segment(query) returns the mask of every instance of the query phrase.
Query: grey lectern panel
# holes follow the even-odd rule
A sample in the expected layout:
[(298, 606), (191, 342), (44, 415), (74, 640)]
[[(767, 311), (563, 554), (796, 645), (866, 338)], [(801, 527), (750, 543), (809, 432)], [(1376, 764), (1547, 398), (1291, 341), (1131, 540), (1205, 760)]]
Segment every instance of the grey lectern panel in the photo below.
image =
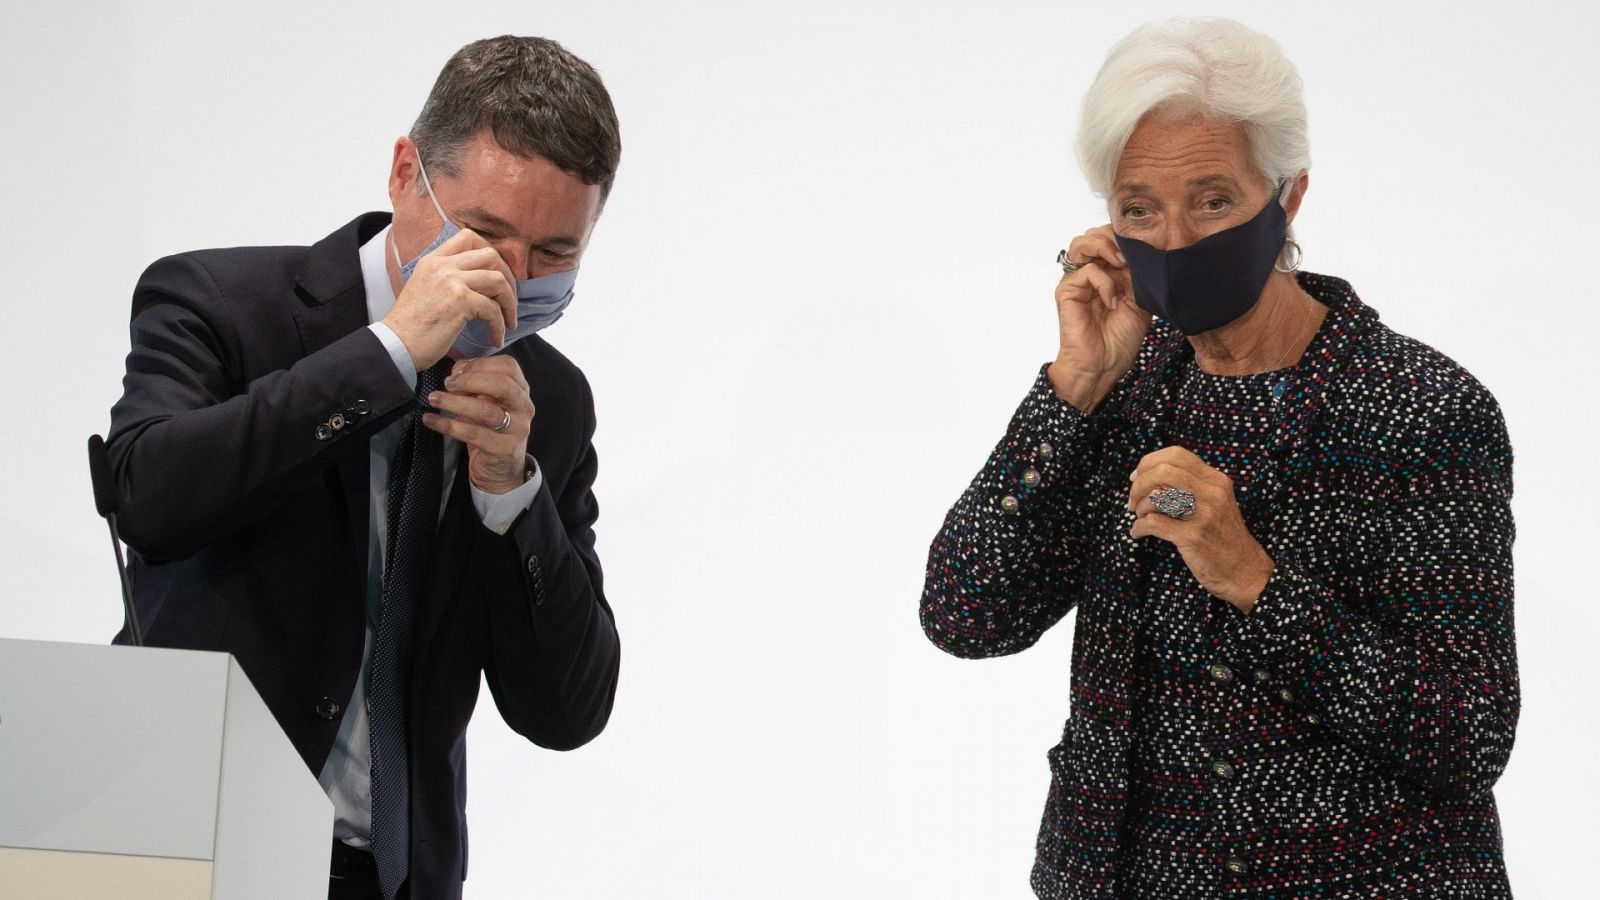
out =
[(0, 846), (212, 860), (216, 812), (229, 658), (224, 654), (44, 642), (0, 640), (0, 810)]
[(228, 654), (0, 639), (0, 851), (0, 876), (38, 877), (44, 866), (74, 865), (69, 854), (103, 854), (136, 863), (140, 860), (203, 860), (211, 869), (209, 897), (215, 900), (325, 898), (332, 827), (332, 806), (235, 661)]
[[(259, 892), (260, 884), (306, 884), (309, 897), (326, 897), (333, 830), (333, 810), (331, 802), (234, 660), (229, 656), (228, 707), (223, 744), (221, 793), (216, 819), (216, 841), (213, 897), (218, 899), (288, 896)], [(234, 711), (253, 706), (260, 715), (237, 715)], [(281, 752), (264, 752), (278, 746)], [(285, 870), (291, 863), (297, 871)]]

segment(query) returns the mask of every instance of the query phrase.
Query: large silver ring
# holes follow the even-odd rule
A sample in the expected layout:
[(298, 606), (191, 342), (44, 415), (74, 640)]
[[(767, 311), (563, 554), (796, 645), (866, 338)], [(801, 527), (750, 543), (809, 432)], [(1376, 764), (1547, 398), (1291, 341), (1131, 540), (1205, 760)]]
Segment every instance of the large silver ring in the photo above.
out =
[(1067, 254), (1067, 250), (1064, 249), (1059, 251), (1056, 260), (1062, 267), (1064, 274), (1070, 274), (1089, 264), (1089, 262), (1077, 263), (1070, 260)]
[(504, 411), (504, 417), (502, 421), (499, 425), (493, 427), (491, 430), (497, 433), (506, 433), (510, 428), (513, 420), (510, 411)]
[(1164, 487), (1151, 493), (1148, 498), (1156, 511), (1178, 520), (1187, 520), (1193, 517), (1196, 507), (1195, 494), (1182, 488)]

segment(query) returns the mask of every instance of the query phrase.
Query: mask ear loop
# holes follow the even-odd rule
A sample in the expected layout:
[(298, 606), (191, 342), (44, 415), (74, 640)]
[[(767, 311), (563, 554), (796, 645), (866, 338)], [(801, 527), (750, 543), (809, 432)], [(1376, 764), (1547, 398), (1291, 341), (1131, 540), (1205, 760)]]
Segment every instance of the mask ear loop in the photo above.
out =
[(419, 153), (417, 153), (417, 160), (420, 176), (426, 191), (441, 219), (447, 223), (454, 224), (445, 213), (435, 195), (431, 186), (431, 181), (424, 166)]
[[(431, 186), (431, 181), (427, 173), (419, 152), (416, 155), (420, 178), (430, 199), (442, 221), (449, 224), (454, 224), (445, 213), (436, 197)], [(403, 269), (405, 264), (400, 259), (392, 228), (389, 233), (389, 243), (393, 257), (397, 266)]]
[[(1285, 274), (1291, 274), (1299, 270), (1303, 259), (1303, 250), (1294, 238), (1286, 235), (1284, 245), (1274, 266), (1274, 271)], [(1280, 183), (1275, 193), (1276, 200), (1282, 205), (1286, 203), (1285, 193), (1290, 187), (1291, 179), (1285, 178)], [(1286, 254), (1291, 261), (1286, 264), (1285, 259)]]

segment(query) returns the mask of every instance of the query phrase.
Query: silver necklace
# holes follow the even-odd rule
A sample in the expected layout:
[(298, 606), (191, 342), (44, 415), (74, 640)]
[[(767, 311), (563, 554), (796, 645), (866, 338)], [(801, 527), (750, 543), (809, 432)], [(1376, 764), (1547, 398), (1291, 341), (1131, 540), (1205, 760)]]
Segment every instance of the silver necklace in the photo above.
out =
[(1300, 335), (1303, 334), (1306, 323), (1310, 320), (1312, 313), (1312, 308), (1307, 306), (1305, 314), (1302, 318), (1294, 337), (1291, 341), (1288, 349), (1278, 362), (1266, 371), (1275, 371), (1283, 368), (1284, 364), (1294, 352), (1296, 347), (1299, 343)]

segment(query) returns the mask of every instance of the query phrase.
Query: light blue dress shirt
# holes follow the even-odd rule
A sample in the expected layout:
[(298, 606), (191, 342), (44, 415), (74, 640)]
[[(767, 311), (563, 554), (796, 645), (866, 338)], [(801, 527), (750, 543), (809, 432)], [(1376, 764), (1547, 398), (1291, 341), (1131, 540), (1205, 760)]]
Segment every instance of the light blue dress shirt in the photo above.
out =
[[(384, 549), (387, 538), (387, 485), (390, 464), (410, 419), (404, 415), (370, 440), (370, 489), (366, 640), (361, 669), (332, 748), (318, 779), (335, 807), (334, 839), (365, 850), (370, 844), (371, 802), (369, 740), (366, 677), (378, 611), (381, 606)], [(417, 372), (403, 342), (382, 320), (396, 303), (388, 273), (385, 252), (390, 229), (386, 228), (361, 245), (359, 255), (371, 331), (382, 341), (408, 385), (415, 389)], [(518, 515), (530, 506), (542, 483), (542, 474), (535, 465), (534, 475), (520, 487), (503, 495), (488, 494), (470, 485), (472, 502), (485, 527), (503, 535)], [(459, 441), (444, 437), (443, 482), (446, 487), (441, 502), (441, 516), (449, 496), (449, 489), (462, 458), (462, 447)]]

